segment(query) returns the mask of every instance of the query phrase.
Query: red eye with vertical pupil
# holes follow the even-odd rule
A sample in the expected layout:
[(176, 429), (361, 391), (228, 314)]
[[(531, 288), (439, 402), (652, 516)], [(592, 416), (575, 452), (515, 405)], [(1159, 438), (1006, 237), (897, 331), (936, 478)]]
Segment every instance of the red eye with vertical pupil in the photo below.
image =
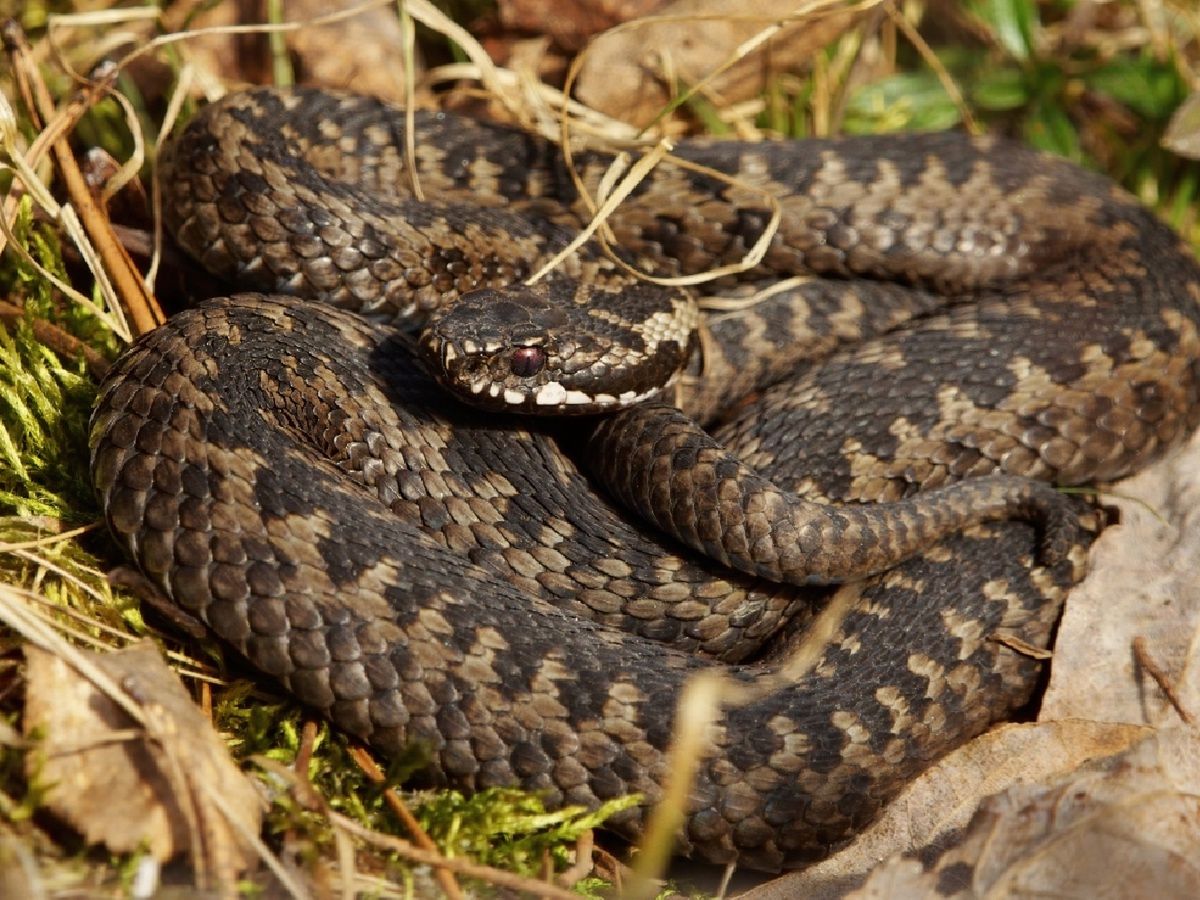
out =
[(510, 361), (510, 367), (513, 374), (519, 377), (529, 377), (535, 375), (542, 370), (546, 361), (545, 351), (539, 347), (522, 347), (513, 351)]

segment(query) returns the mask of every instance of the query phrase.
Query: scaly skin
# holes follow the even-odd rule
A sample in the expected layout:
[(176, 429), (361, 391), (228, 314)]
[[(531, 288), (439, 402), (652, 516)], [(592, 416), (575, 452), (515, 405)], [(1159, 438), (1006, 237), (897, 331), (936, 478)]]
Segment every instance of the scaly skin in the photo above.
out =
[[(662, 790), (676, 701), (689, 675), (716, 671), (751, 695), (726, 711), (692, 792), (681, 851), (768, 868), (819, 855), (863, 825), (920, 769), (1026, 699), (1039, 666), (992, 636), (1045, 645), (1065, 591), (1078, 580), (1094, 523), (1082, 504), (1061, 499), (1048, 548), (1020, 521), (973, 528), (835, 593), (851, 608), (808, 671), (792, 671), (813, 592), (740, 576), (685, 551), (612, 507), (575, 465), (584, 451), (632, 479), (628, 498), (659, 504), (643, 513), (760, 572), (759, 548), (839, 566), (838, 577), (878, 569), (913, 549), (877, 508), (862, 506), (833, 548), (743, 528), (740, 548), (725, 543), (778, 487), (815, 501), (900, 501), (920, 490), (992, 473), (1074, 483), (1129, 473), (1180, 440), (1198, 422), (1200, 266), (1168, 228), (1103, 179), (1023, 149), (957, 135), (912, 135), (797, 144), (683, 144), (681, 155), (725, 169), (781, 198), (784, 225), (751, 282), (801, 275), (801, 281), (742, 312), (706, 314), (675, 396), (693, 418), (728, 421), (715, 435), (727, 458), (657, 404), (627, 411), (603, 425), (516, 422), (471, 411), (446, 399), (391, 332), (329, 307), (255, 294), (221, 299), (180, 315), (133, 347), (107, 379), (93, 423), (93, 476), (118, 540), (170, 597), (340, 726), (390, 752), (416, 741), (430, 750), (432, 780), (474, 788), (511, 783), (588, 805), (635, 790), (647, 801), (615, 824), (633, 836)], [(182, 245), (216, 273), (267, 290), (295, 293), (390, 321), (420, 318), (476, 288), (510, 289), (567, 239), (580, 207), (547, 145), (520, 133), (447, 118), (419, 118), (418, 161), (424, 188), (449, 200), (433, 207), (380, 196), (404, 185), (400, 116), (373, 101), (307, 93), (249, 92), (203, 114), (168, 155), (168, 223)], [(630, 258), (668, 273), (697, 271), (740, 257), (768, 220), (758, 193), (666, 167), (656, 171), (609, 223)], [(588, 245), (556, 277), (614, 292), (628, 276)], [(639, 472), (589, 438), (660, 433), (672, 465), (656, 480), (663, 454), (648, 453)], [(917, 498), (916, 529), (944, 512), (936, 495)], [(776, 485), (742, 490), (743, 462)], [(594, 184), (605, 159), (584, 157), (584, 179)], [(1025, 515), (1033, 488), (1021, 488), (1008, 510)]]

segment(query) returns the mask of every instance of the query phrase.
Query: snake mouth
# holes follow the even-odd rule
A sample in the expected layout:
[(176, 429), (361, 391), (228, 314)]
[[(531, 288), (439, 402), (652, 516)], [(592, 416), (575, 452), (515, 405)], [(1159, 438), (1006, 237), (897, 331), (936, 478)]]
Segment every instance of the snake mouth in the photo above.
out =
[(435, 377), (443, 387), (468, 404), (491, 411), (549, 415), (586, 415), (616, 410), (654, 398), (673, 386), (676, 376), (643, 390), (628, 388), (616, 391), (586, 389), (585, 384), (596, 379), (586, 368), (572, 371), (554, 345), (526, 344), (515, 346), (494, 342), (479, 344), (469, 341), (458, 343), (450, 341), (432, 331), (422, 336), (421, 345)]
[(463, 401), (486, 410), (547, 415), (582, 415), (612, 411), (654, 398), (673, 385), (691, 350), (690, 331), (666, 324), (675, 320), (668, 311), (652, 310), (640, 320), (573, 301), (559, 286), (537, 286), (508, 289), (480, 289), (463, 295), (428, 322), (418, 342), (433, 377)]

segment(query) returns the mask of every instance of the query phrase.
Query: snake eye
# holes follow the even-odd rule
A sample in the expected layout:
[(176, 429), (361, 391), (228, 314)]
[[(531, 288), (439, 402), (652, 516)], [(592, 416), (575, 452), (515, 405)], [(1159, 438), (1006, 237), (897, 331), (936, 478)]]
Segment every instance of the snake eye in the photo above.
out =
[(535, 375), (542, 370), (546, 362), (546, 355), (543, 349), (539, 347), (522, 347), (513, 351), (510, 361), (510, 368), (513, 374), (519, 377), (529, 377)]

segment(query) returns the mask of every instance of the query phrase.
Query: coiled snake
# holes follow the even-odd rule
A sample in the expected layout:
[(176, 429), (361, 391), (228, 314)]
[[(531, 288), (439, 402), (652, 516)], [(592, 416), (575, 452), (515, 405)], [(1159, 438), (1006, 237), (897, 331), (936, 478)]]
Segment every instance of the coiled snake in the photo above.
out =
[[(1200, 421), (1200, 266), (1168, 227), (1102, 178), (1015, 146), (948, 133), (767, 144), (682, 143), (679, 156), (738, 176), (732, 184), (694, 170), (660, 166), (609, 221), (627, 259), (667, 274), (697, 272), (741, 257), (768, 224), (767, 192), (782, 204), (781, 227), (757, 270), (716, 289), (758, 301), (670, 332), (664, 310), (682, 302), (678, 292), (639, 286), (591, 244), (531, 293), (509, 290), (566, 241), (586, 212), (552, 147), (526, 133), (442, 115), (418, 115), (416, 165), (433, 205), (407, 198), (402, 114), (370, 99), (260, 89), (204, 109), (163, 160), (168, 223), (178, 242), (214, 273), (263, 292), (209, 300), (138, 340), (107, 376), (92, 423), (92, 474), (114, 534), (169, 598), (339, 725), (385, 751), (424, 747), (431, 781), (473, 787), (519, 784), (563, 805), (641, 792), (646, 801), (612, 823), (632, 837), (663, 788), (676, 702), (689, 676), (718, 671), (747, 695), (724, 711), (692, 789), (680, 851), (769, 869), (820, 855), (866, 823), (912, 775), (1028, 698), (1040, 665), (1013, 647), (1047, 644), (1065, 591), (1080, 577), (1095, 518), (1083, 504), (1016, 475), (1069, 484), (1120, 477), (1175, 443)], [(712, 440), (661, 400), (587, 419), (517, 418), (452, 401), (427, 370), (480, 403), (522, 408), (589, 394), (568, 379), (586, 369), (617, 377), (602, 403), (645, 399), (625, 364), (663, 353), (652, 366), (687, 414), (717, 425)], [(828, 592), (775, 581), (836, 580), (847, 610), (806, 666), (795, 662), (813, 612)], [(584, 287), (611, 300), (643, 293), (650, 314), (605, 306), (590, 338), (565, 337), (560, 310), (576, 312)], [(420, 360), (396, 324), (431, 319)], [(440, 311), (448, 299), (478, 288), (468, 313)], [(582, 156), (583, 179), (594, 186), (607, 158)], [(578, 364), (570, 354), (590, 342), (600, 355)], [(647, 518), (616, 507), (607, 490)]]

